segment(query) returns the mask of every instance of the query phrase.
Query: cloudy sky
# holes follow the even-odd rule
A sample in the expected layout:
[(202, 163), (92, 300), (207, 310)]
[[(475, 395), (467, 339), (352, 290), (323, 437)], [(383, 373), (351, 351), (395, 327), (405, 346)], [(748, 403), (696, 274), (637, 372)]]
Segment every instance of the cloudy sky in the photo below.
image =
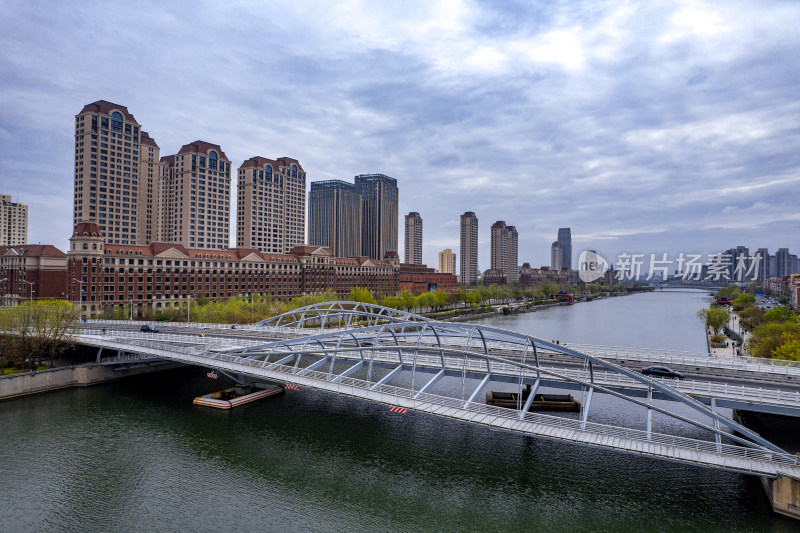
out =
[(534, 2), (387, 1), (383, 2), (65, 2), (0, 0), (0, 192), (29, 205), (29, 241), (53, 243), (66, 251), (72, 218), (74, 116), (85, 104), (102, 99), (125, 105), (168, 155), (197, 138), (220, 144), (236, 168), (250, 156), (298, 158), (312, 181), (379, 172), (399, 180), (401, 214), (419, 210), (424, 220), (424, 261), (435, 267), (441, 248), (459, 249), (459, 214), (475, 210), (480, 222), (480, 267), (489, 268), (489, 226), (498, 219), (519, 228), (520, 263), (549, 264), (549, 248), (560, 226), (572, 227), (574, 253), (589, 247), (613, 258), (618, 252), (712, 252), (736, 246), (800, 249), (800, 3), (792, 1)]

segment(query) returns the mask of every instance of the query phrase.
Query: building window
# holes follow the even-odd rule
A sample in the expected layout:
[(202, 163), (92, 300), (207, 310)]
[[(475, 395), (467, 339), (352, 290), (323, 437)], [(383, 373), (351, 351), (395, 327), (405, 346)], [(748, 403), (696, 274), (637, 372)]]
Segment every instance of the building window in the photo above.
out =
[(217, 168), (217, 163), (218, 157), (216, 152), (212, 150), (212, 151), (209, 152), (208, 160), (209, 164), (209, 168), (212, 169), (216, 170)]
[(122, 115), (118, 112), (113, 112), (111, 118), (111, 130), (121, 132), (123, 123), (122, 119)]

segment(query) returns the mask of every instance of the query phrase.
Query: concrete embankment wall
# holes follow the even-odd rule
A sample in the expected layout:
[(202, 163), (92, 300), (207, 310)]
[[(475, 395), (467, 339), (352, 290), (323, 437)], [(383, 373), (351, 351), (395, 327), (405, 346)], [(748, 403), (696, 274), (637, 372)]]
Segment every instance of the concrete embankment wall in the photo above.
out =
[(173, 363), (155, 366), (142, 367), (115, 371), (112, 366), (105, 366), (94, 363), (84, 365), (58, 368), (48, 370), (5, 376), (0, 377), (0, 400), (5, 400), (33, 394), (38, 394), (71, 387), (84, 387), (164, 370), (182, 367), (181, 363)]

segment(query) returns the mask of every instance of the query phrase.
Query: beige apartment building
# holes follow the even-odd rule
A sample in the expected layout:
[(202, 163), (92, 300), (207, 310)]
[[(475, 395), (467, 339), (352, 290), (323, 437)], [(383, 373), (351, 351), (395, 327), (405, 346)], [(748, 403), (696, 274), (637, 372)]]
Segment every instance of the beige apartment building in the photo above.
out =
[[(95, 221), (108, 244), (136, 244), (147, 237), (147, 225), (142, 229), (146, 217), (147, 203), (146, 192), (148, 171), (154, 172), (155, 166), (142, 164), (142, 160), (147, 161), (152, 157), (158, 158), (158, 146), (141, 129), (139, 124), (126, 107), (102, 100), (84, 106), (75, 119), (74, 206), (73, 226), (79, 221)], [(143, 139), (147, 139), (147, 151), (141, 148)], [(140, 205), (140, 198), (142, 194), (146, 195)]]
[(474, 212), (466, 212), (460, 216), (460, 272), (459, 281), (463, 284), (472, 284), (477, 282), (478, 256), (478, 219)]
[(508, 283), (516, 283), (518, 280), (518, 233), (514, 226), (507, 226), (504, 221), (497, 221), (492, 225), (491, 230), (490, 269), (501, 271), (505, 274), (506, 279)]
[(405, 216), (405, 264), (422, 265), (422, 248), (423, 222), (419, 212), (411, 212)]
[(237, 234), (237, 247), (256, 249), (265, 253), (287, 254), (296, 246), (304, 244), (306, 206), (305, 202), (306, 186), (306, 174), (297, 159), (283, 157), (273, 160), (257, 156), (245, 161), (238, 169)]
[(0, 246), (17, 246), (26, 244), (28, 231), (27, 223), (28, 209), (28, 205), (14, 202), (13, 203), (10, 195), (0, 195)]
[(141, 131), (139, 149), (140, 154), (139, 165), (139, 177), (137, 210), (139, 218), (137, 244), (148, 244), (158, 240), (158, 181), (160, 158), (160, 150), (155, 140), (150, 137), (147, 132)]
[(183, 146), (177, 154), (160, 158), (158, 179), (157, 241), (179, 243), (188, 248), (209, 249), (228, 249), (230, 240), (230, 192), (231, 188), (230, 163), (219, 145), (198, 140)]
[(439, 272), (444, 273), (456, 275), (457, 274), (456, 267), (456, 254), (450, 249), (446, 249), (438, 253), (439, 261)]

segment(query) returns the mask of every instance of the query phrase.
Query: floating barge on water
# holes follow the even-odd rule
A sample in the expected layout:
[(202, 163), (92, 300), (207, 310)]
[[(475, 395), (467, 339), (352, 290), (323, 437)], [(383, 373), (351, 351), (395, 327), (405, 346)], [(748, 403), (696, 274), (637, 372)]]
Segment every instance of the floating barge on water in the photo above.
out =
[[(528, 411), (579, 411), (582, 404), (569, 394), (535, 394)], [(486, 404), (501, 407), (516, 409), (520, 406), (524, 406), (531, 392), (527, 389), (523, 391), (521, 402), (518, 401), (519, 393), (513, 393), (490, 391), (486, 393)]]
[(253, 391), (253, 387), (238, 387), (230, 388), (208, 394), (195, 398), (193, 402), (194, 404), (223, 409), (228, 409), (271, 396), (283, 393), (284, 389), (282, 386), (274, 384), (260, 384), (256, 386), (258, 390)]

